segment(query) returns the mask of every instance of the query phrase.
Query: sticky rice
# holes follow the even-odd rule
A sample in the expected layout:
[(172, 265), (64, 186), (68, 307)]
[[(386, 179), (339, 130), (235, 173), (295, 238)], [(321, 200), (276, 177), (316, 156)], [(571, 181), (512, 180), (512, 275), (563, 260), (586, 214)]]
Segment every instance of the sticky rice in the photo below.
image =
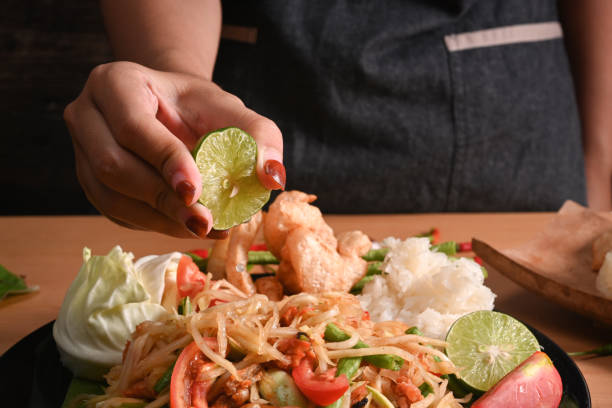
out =
[(382, 265), (383, 274), (375, 277), (370, 283), (366, 284), (359, 298), (362, 306), (369, 312), (371, 320), (378, 321), (399, 320), (418, 327), (426, 336), (443, 339), (454, 321), (465, 314), (478, 310), (493, 310), (495, 296), (491, 290), (484, 285), (484, 278), (481, 266), (469, 258), (450, 258), (445, 254), (431, 250), (428, 238), (409, 238), (403, 241), (396, 238), (387, 238), (380, 245), (390, 249)]

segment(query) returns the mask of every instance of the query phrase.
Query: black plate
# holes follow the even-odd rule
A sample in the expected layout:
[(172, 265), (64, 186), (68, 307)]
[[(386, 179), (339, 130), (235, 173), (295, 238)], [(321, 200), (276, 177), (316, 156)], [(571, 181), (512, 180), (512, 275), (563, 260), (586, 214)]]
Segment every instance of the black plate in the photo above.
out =
[[(67, 389), (72, 377), (71, 373), (61, 365), (58, 352), (52, 334), (52, 321), (21, 340), (0, 357), (0, 398), (3, 406), (11, 407), (48, 408), (57, 408), (61, 406)], [(591, 408), (590, 394), (587, 385), (581, 372), (572, 359), (555, 343), (537, 330), (530, 327), (543, 349), (551, 359), (559, 372), (563, 382), (564, 398), (574, 400), (577, 405), (566, 405), (570, 407)]]

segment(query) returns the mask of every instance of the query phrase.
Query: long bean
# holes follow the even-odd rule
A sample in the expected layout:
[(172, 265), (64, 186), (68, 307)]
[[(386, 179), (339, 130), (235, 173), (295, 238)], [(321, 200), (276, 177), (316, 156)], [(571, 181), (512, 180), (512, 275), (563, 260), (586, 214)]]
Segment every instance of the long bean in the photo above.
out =
[(381, 248), (377, 249), (372, 249), (362, 256), (363, 259), (369, 262), (372, 261), (383, 261), (386, 255), (389, 251), (389, 248)]
[(248, 255), (248, 264), (259, 265), (275, 264), (279, 264), (281, 262), (269, 251), (259, 250), (261, 251), (249, 251), (247, 255)]
[(591, 350), (578, 352), (571, 352), (567, 353), (568, 355), (573, 356), (583, 356), (587, 355), (606, 356), (612, 355), (612, 343), (604, 345)]
[[(362, 357), (346, 357), (340, 359), (338, 363), (336, 373), (336, 377), (345, 374), (349, 380), (355, 375), (358, 370), (360, 366), (362, 361)], [(339, 408), (342, 404), (343, 398), (350, 398), (350, 396), (343, 396), (331, 404), (324, 408)], [(336, 326), (331, 324), (342, 333), (345, 334)], [(335, 341), (329, 339), (325, 336), (327, 341)], [(334, 330), (332, 327), (330, 330)], [(326, 332), (327, 334), (327, 327)]]
[[(378, 355), (364, 356), (363, 359), (368, 362), (378, 367), (398, 371), (403, 364), (403, 360), (400, 357), (389, 354), (380, 354)], [(330, 322), (326, 327), (324, 337), (326, 341), (335, 342), (348, 340), (351, 337), (334, 324)], [(362, 348), (370, 348), (367, 344), (360, 340), (353, 348), (357, 349)]]
[(356, 283), (353, 286), (350, 290), (350, 293), (356, 295), (361, 294), (365, 285), (374, 279), (374, 276), (382, 274), (382, 270), (381, 268), (382, 262), (378, 261), (375, 261), (368, 264), (367, 269), (365, 276)]
[(457, 250), (457, 245), (455, 241), (447, 241), (439, 244), (433, 245), (431, 246), (431, 250), (434, 251), (444, 253), (448, 256), (452, 256), (456, 254)]
[(160, 393), (165, 389), (169, 387), (172, 375), (173, 370), (176, 362), (174, 362), (164, 373), (155, 384), (154, 387), (154, 391), (159, 394)]

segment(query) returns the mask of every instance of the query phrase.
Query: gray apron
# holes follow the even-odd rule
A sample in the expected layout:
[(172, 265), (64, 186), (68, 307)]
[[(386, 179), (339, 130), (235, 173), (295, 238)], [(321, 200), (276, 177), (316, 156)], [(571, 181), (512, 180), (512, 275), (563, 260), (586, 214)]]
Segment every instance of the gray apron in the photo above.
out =
[[(258, 0), (224, 2), (224, 33), (213, 78), (226, 90), (240, 97), (249, 107), (275, 121), (283, 132), (287, 187), (318, 195), (317, 205), (326, 213), (364, 213), (557, 210), (567, 198), (585, 204), (585, 187), (579, 118), (563, 39), (553, 31), (559, 27), (555, 0), (358, 1), (354, 0)], [(242, 39), (230, 28), (245, 28), (250, 34)]]

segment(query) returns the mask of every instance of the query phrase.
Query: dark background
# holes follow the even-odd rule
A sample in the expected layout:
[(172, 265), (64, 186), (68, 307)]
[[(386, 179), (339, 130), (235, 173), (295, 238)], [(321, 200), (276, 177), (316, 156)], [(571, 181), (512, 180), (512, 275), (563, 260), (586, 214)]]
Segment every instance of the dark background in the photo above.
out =
[(98, 213), (85, 198), (76, 177), (72, 144), (62, 117), (64, 107), (78, 96), (93, 66), (112, 60), (111, 50), (106, 38), (98, 2), (84, 0), (5, 0), (0, 15), (0, 123), (2, 127), (2, 141), (0, 145), (0, 215), (29, 214), (79, 214)]

